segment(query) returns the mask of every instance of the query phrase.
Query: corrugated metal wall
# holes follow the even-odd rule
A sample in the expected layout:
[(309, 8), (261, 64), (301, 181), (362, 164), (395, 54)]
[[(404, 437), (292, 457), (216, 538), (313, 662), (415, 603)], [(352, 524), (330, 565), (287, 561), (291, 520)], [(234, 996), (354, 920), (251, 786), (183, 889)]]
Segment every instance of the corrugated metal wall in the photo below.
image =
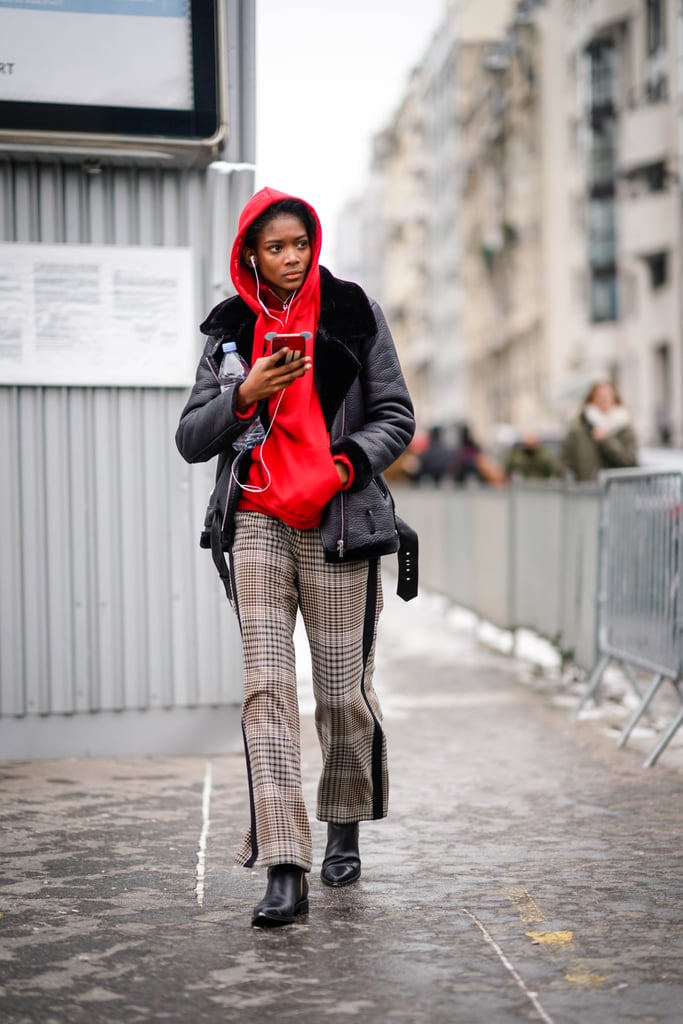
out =
[[(200, 753), (236, 747), (242, 674), (239, 634), (209, 553), (199, 549), (198, 540), (215, 466), (186, 466), (175, 448), (174, 433), (187, 390), (148, 388), (5, 387), (0, 386), (0, 759), (107, 754)], [(192, 247), (198, 322), (224, 294), (229, 247), (240, 209), (253, 190), (253, 172), (107, 165), (8, 154), (0, 156), (0, 241)], [(230, 72), (243, 78), (242, 111), (231, 105), (231, 142), (225, 159), (250, 160), (253, 156), (253, 129), (243, 123), (253, 114), (253, 61)], [(238, 25), (245, 6), (229, 4), (231, 53), (253, 50), (253, 17)], [(197, 357), (203, 344), (197, 330)]]

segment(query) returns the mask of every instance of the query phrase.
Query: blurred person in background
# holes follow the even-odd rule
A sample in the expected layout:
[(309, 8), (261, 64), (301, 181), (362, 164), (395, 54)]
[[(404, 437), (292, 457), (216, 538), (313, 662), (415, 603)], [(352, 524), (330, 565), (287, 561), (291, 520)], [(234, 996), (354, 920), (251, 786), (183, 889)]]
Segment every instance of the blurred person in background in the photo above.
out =
[(474, 436), (468, 424), (462, 424), (460, 442), (454, 454), (451, 464), (450, 475), (457, 485), (465, 485), (473, 482), (500, 486), (506, 482), (505, 472), (498, 462), (488, 454)]
[(396, 484), (400, 485), (413, 483), (419, 466), (422, 453), (426, 447), (428, 442), (426, 435), (420, 435), (416, 434), (407, 449), (384, 471), (383, 476), (392, 486)]
[(444, 436), (443, 427), (434, 424), (429, 431), (427, 445), (421, 455), (412, 477), (416, 483), (426, 479), (436, 484), (440, 483), (447, 476), (452, 463), (454, 454), (452, 446), (448, 444)]
[(578, 481), (595, 481), (602, 470), (637, 466), (637, 444), (630, 413), (623, 403), (614, 385), (608, 380), (602, 380), (593, 384), (583, 401), (579, 414), (570, 427), (563, 441), (560, 456), (565, 471)]
[(559, 478), (563, 477), (563, 471), (559, 461), (533, 431), (526, 431), (521, 438), (511, 449), (506, 458), (504, 466), (506, 474), (510, 479), (526, 479), (537, 480)]

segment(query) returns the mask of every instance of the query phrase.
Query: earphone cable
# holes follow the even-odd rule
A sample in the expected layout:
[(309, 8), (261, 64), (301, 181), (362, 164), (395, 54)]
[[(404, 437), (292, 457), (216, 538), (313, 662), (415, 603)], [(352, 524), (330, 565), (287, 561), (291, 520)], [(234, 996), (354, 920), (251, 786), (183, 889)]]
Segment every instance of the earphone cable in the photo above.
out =
[(279, 317), (272, 310), (267, 307), (260, 294), (260, 281), (258, 271), (254, 262), (252, 262), (252, 269), (254, 273), (256, 281), (256, 297), (259, 304), (267, 316), (275, 320), (284, 328), (287, 326), (291, 305), (297, 293), (298, 289), (293, 292), (287, 301), (283, 306), (283, 311), (285, 315), (284, 321)]
[(262, 487), (240, 482), (235, 473), (234, 466), (234, 462), (231, 468), (231, 475), (234, 482), (244, 491), (251, 493), (263, 493), (270, 487), (272, 476), (265, 460), (265, 445), (271, 432), (282, 400), (286, 389), (283, 388), (280, 392), (271, 420), (263, 440), (260, 445), (261, 451), (261, 463), (266, 474), (267, 478), (267, 483)]

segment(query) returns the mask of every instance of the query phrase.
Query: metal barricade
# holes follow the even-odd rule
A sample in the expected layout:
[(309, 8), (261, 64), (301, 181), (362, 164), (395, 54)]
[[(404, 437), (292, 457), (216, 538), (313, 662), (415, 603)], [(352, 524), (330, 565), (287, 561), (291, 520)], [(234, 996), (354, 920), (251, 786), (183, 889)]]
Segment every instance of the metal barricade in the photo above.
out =
[[(506, 630), (531, 629), (548, 639), (579, 668), (589, 673), (596, 661), (597, 643), (598, 533), (601, 491), (597, 483), (583, 484), (520, 481), (502, 489), (479, 486), (454, 487), (447, 484), (391, 485), (398, 511), (417, 531), (420, 538), (420, 588), (444, 596), (449, 601)], [(395, 560), (386, 559), (386, 568), (391, 572)]]
[[(573, 715), (577, 717), (588, 701), (596, 696), (605, 670), (612, 660), (620, 664), (637, 697), (638, 706), (619, 737), (619, 747), (624, 745), (665, 680), (670, 680), (681, 702), (682, 637), (681, 582), (682, 537), (681, 506), (683, 491), (683, 473), (668, 471), (614, 470), (601, 474), (602, 494), (600, 532), (600, 575), (598, 601), (598, 658)], [(646, 761), (646, 767), (654, 764), (683, 721), (683, 706)], [(641, 692), (635, 668), (652, 674), (652, 681), (646, 693)]]
[(563, 547), (561, 569), (562, 614), (561, 643), (563, 651), (570, 653), (571, 661), (582, 670), (590, 672), (595, 663), (598, 648), (597, 631), (597, 604), (599, 553), (600, 489), (597, 483), (567, 484), (565, 488), (563, 525)]
[(558, 646), (562, 644), (563, 574), (563, 554), (566, 547), (566, 497), (565, 486), (561, 481), (516, 481), (509, 488), (511, 511), (511, 535), (510, 554), (512, 562), (511, 576), (513, 617), (514, 627), (532, 629)]

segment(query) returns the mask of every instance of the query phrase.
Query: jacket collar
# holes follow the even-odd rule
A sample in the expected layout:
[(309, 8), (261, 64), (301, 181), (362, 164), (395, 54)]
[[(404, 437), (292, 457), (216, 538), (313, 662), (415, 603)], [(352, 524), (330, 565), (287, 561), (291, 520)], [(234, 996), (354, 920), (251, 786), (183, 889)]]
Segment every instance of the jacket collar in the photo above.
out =
[[(328, 430), (345, 396), (362, 365), (364, 348), (375, 335), (377, 327), (373, 310), (365, 293), (357, 284), (336, 279), (325, 267), (320, 267), (321, 302), (320, 307), (320, 321), (316, 336), (314, 366), (315, 382)], [(214, 355), (219, 345), (227, 335), (237, 342), (238, 351), (251, 363), (252, 339), (256, 316), (240, 297), (234, 295), (216, 306), (201, 325), (201, 332), (215, 338), (216, 345), (209, 352)]]

